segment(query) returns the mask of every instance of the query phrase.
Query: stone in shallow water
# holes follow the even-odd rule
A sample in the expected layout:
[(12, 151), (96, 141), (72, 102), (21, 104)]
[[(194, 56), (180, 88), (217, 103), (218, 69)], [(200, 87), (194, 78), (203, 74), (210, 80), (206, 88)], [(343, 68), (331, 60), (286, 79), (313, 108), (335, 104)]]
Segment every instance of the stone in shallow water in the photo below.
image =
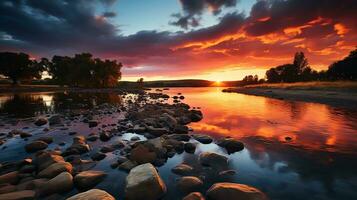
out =
[(214, 140), (209, 136), (207, 135), (195, 134), (191, 136), (193, 137), (193, 138), (203, 144), (208, 144), (212, 142)]
[(104, 172), (100, 171), (88, 170), (90, 171), (85, 171), (81, 172), (74, 177), (74, 182), (75, 186), (79, 189), (86, 189), (91, 188), (98, 184), (99, 183), (104, 179), (106, 175)]
[(47, 196), (53, 194), (57, 193), (61, 193), (70, 191), (73, 187), (73, 178), (71, 174), (67, 172), (62, 172), (62, 173), (51, 179), (47, 182), (43, 184), (39, 187), (37, 192), (39, 197)]
[(199, 178), (192, 176), (187, 176), (180, 178), (178, 182), (177, 181), (177, 186), (179, 190), (185, 193), (193, 192), (195, 191), (199, 191), (203, 185), (203, 183)]
[(205, 200), (205, 199), (201, 193), (199, 192), (193, 192), (189, 194), (182, 199), (183, 200)]
[(215, 167), (226, 167), (228, 164), (228, 158), (222, 155), (216, 153), (208, 152), (204, 152), (199, 155), (199, 163), (200, 161), (201, 165)]
[(246, 185), (242, 184), (230, 183), (217, 183), (210, 187), (206, 194), (208, 198), (208, 199), (215, 200), (266, 200), (268, 199), (266, 195), (264, 193), (257, 189), (253, 187)]
[(35, 191), (31, 190), (24, 190), (22, 191), (17, 191), (9, 193), (1, 194), (0, 195), (0, 199), (3, 200), (20, 200), (35, 199)]
[(80, 193), (68, 198), (67, 200), (115, 200), (115, 198), (105, 191), (98, 189), (92, 189), (85, 192)]
[(139, 165), (132, 169), (126, 179), (125, 195), (125, 199), (130, 200), (140, 200), (144, 199), (147, 200), (155, 200), (159, 199), (165, 195), (166, 191), (166, 186), (165, 184), (157, 172), (156, 168), (152, 164), (146, 163), (148, 164)]
[(72, 173), (73, 168), (71, 164), (67, 162), (57, 162), (59, 163), (54, 163), (45, 169), (39, 172), (37, 176), (40, 178), (52, 178), (63, 172), (67, 172)]
[(49, 146), (48, 145), (46, 142), (40, 141), (34, 141), (30, 143), (26, 145), (25, 144), (25, 148), (26, 152), (29, 152), (30, 153), (45, 149)]
[(39, 118), (33, 123), (37, 126), (41, 126), (47, 124), (48, 120), (45, 118)]
[(243, 150), (244, 148), (244, 144), (241, 142), (233, 138), (224, 138), (217, 141), (217, 145), (218, 145), (225, 148), (229, 154), (239, 151)]
[(170, 170), (174, 173), (180, 175), (188, 175), (192, 174), (194, 169), (190, 166), (186, 164), (180, 164)]

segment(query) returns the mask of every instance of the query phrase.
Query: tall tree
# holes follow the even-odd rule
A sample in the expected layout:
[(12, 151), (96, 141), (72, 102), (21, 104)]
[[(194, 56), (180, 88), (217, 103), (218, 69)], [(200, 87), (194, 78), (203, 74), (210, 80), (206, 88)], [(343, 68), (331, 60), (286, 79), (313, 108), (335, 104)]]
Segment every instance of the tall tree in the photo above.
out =
[(0, 72), (3, 76), (8, 77), (12, 80), (13, 84), (18, 84), (19, 81), (24, 80), (30, 80), (35, 78), (37, 79), (41, 78), (42, 71), (44, 71), (44, 70), (43, 66), (35, 61), (30, 59), (28, 54), (23, 53), (3, 52), (1, 53), (0, 54)]

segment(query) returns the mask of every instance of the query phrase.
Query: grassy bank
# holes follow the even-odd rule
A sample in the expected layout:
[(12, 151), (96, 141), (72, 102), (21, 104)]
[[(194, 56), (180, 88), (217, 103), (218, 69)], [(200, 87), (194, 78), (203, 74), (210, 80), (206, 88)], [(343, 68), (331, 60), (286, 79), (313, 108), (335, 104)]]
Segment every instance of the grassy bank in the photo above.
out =
[(353, 107), (357, 107), (357, 82), (343, 81), (339, 81), (335, 82), (311, 82), (287, 83), (267, 84), (251, 85), (247, 86), (224, 89), (223, 92), (229, 92), (246, 94), (251, 95), (262, 96), (279, 99), (298, 101), (314, 102), (319, 103), (323, 103), (336, 106), (342, 106), (350, 108)]

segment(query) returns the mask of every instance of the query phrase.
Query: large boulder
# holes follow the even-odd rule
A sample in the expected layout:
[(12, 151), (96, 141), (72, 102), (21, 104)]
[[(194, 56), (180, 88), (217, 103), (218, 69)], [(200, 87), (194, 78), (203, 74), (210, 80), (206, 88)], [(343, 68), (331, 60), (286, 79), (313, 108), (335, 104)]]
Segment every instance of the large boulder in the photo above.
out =
[(45, 169), (39, 172), (37, 176), (40, 178), (52, 178), (63, 172), (67, 172), (72, 173), (73, 169), (72, 164), (67, 162), (57, 162), (59, 163), (54, 163), (49, 166)]
[(217, 141), (217, 145), (218, 145), (225, 148), (229, 154), (239, 151), (243, 150), (244, 148), (244, 144), (241, 142), (233, 138), (224, 138)]
[(115, 198), (105, 191), (98, 189), (92, 189), (85, 192), (80, 193), (66, 199), (67, 200), (115, 200)]
[(21, 191), (17, 191), (9, 193), (1, 194), (0, 195), (0, 199), (3, 200), (30, 200), (35, 199), (35, 191), (31, 190), (23, 190)]
[(205, 200), (204, 196), (199, 192), (193, 192), (189, 194), (182, 199), (183, 200)]
[(125, 195), (125, 199), (130, 200), (143, 200), (141, 199), (150, 200), (155, 200), (159, 199), (165, 195), (166, 191), (166, 186), (153, 165), (148, 163), (134, 167), (130, 172), (126, 179)]
[(35, 158), (33, 162), (33, 164), (35, 164), (39, 172), (45, 169), (54, 163), (61, 162), (65, 162), (63, 157), (54, 153), (55, 152), (39, 152), (41, 153), (37, 153)]
[(74, 183), (76, 187), (77, 188), (82, 190), (84, 189), (88, 189), (93, 187), (99, 183), (105, 178), (106, 175), (107, 174), (101, 171), (100, 171), (88, 170), (90, 171), (85, 171), (81, 172), (74, 177)]
[(184, 193), (188, 193), (192, 192), (199, 191), (203, 185), (203, 183), (199, 178), (192, 176), (186, 176), (181, 178), (180, 178), (177, 183), (177, 185), (178, 189)]
[(200, 161), (201, 165), (215, 167), (220, 167), (218, 168), (224, 167), (228, 165), (228, 158), (222, 155), (216, 153), (208, 152), (204, 152), (199, 155), (199, 163)]
[(47, 182), (43, 184), (39, 187), (36, 196), (37, 194), (40, 198), (41, 197), (57, 193), (61, 193), (66, 192), (72, 190), (73, 186), (73, 178), (71, 174), (67, 172), (62, 172), (62, 173), (51, 179)]
[(253, 187), (246, 185), (242, 184), (230, 183), (216, 183), (208, 190), (206, 194), (208, 199), (213, 200), (262, 200), (266, 200), (268, 199), (266, 195), (264, 193), (257, 189)]
[(25, 149), (27, 153), (28, 152), (30, 153), (45, 149), (49, 146), (48, 145), (46, 142), (40, 141), (34, 141), (30, 143), (25, 145)]

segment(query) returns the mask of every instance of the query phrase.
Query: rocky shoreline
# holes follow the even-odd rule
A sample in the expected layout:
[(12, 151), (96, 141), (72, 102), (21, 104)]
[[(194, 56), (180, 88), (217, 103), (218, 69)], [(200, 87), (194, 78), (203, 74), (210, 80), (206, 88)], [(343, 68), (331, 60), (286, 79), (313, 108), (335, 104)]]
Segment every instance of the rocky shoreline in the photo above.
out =
[[(184, 96), (180, 93), (173, 97), (163, 94), (161, 90), (154, 92), (124, 92), (125, 99), (123, 105), (101, 104), (90, 110), (68, 110), (62, 113), (49, 114), (26, 120), (38, 131), (34, 133), (27, 132), (28, 127), (23, 127), (5, 132), (0, 134), (0, 146), (4, 151), (13, 140), (24, 141), (22, 149), (26, 152), (24, 158), (13, 161), (1, 162), (0, 167), (0, 199), (68, 199), (72, 200), (95, 199), (102, 199), (113, 200), (115, 195), (122, 199), (134, 200), (145, 199), (149, 200), (164, 199), (169, 188), (156, 168), (164, 165), (170, 158), (183, 153), (194, 154), (198, 144), (213, 144), (224, 149), (229, 155), (243, 150), (245, 144), (231, 137), (215, 139), (207, 135), (195, 134), (188, 124), (200, 121), (204, 116), (198, 108), (192, 108), (188, 105), (181, 102)], [(176, 187), (183, 195), (185, 200), (206, 199), (216, 200), (221, 199), (229, 200), (238, 199), (267, 199), (266, 195), (258, 189), (247, 185), (222, 181), (237, 173), (229, 165), (229, 158), (216, 152), (206, 151), (198, 153), (197, 165), (192, 165), (184, 162), (172, 168), (170, 172), (181, 177), (177, 180)], [(119, 170), (127, 173), (124, 189), (124, 194), (112, 194), (102, 189), (94, 188), (109, 176), (110, 171), (92, 169), (106, 158), (109, 153), (116, 156), (115, 161), (109, 164), (111, 170)], [(93, 132), (86, 134), (80, 134), (73, 130), (71, 125), (79, 123), (86, 124)], [(51, 131), (66, 131), (66, 141)], [(206, 191), (203, 186), (207, 180), (216, 180)], [(116, 118), (116, 123), (105, 123), (105, 118)], [(127, 133), (133, 133), (138, 134), (127, 139), (122, 138)], [(165, 103), (168, 98), (174, 99), (172, 104)]]

